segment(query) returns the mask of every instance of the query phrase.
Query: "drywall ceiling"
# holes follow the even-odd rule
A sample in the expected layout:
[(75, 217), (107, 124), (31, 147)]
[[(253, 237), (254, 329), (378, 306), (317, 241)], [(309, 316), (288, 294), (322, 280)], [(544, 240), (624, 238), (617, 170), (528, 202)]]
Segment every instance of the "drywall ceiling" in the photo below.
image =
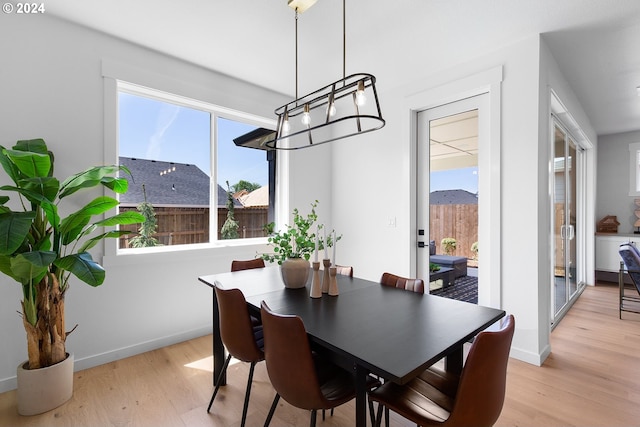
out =
[[(346, 73), (367, 72), (376, 75), (380, 84), (387, 88), (413, 81), (426, 74), (445, 69), (535, 34), (542, 34), (599, 135), (640, 129), (640, 101), (635, 88), (640, 85), (640, 0), (347, 0)], [(295, 93), (294, 12), (286, 6), (287, 0), (82, 0), (58, 0), (46, 4), (48, 14), (86, 26), (223, 73), (290, 95)], [(338, 0), (320, 0), (299, 17), (299, 93), (304, 94), (342, 77), (342, 2)]]

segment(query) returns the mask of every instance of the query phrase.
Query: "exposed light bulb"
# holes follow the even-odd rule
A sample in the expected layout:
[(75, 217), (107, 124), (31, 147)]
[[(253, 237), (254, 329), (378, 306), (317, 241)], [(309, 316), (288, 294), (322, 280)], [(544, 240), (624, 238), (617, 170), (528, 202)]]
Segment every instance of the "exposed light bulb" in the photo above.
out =
[(331, 102), (328, 107), (328, 113), (330, 117), (332, 117), (336, 115), (337, 111), (336, 107), (334, 102)]
[(356, 99), (355, 101), (358, 106), (362, 106), (366, 104), (366, 97), (364, 93), (364, 84), (363, 80), (358, 82), (358, 87), (356, 93)]
[(309, 111), (309, 106), (310, 105), (306, 104), (304, 106), (304, 111), (301, 118), (302, 124), (307, 125), (308, 125), (311, 123), (311, 119)]
[(284, 134), (288, 134), (290, 130), (290, 125), (288, 117), (288, 114), (285, 114), (284, 119), (282, 125), (282, 131)]

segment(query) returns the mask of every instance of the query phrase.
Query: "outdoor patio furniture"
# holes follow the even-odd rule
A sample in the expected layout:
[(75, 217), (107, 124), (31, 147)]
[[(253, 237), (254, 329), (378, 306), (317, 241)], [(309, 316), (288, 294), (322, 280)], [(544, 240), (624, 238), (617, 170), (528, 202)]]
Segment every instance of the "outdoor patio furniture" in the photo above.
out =
[(439, 265), (443, 267), (453, 268), (455, 270), (454, 275), (455, 279), (456, 278), (462, 277), (467, 275), (467, 257), (462, 257), (446, 255), (430, 255), (430, 263), (434, 263)]

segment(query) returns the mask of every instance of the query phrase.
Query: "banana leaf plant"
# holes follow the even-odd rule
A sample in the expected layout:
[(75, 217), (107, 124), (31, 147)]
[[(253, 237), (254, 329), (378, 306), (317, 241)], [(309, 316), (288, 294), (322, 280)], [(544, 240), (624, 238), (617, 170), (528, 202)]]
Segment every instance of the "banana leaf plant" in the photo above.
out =
[[(65, 342), (68, 333), (65, 328), (64, 300), (71, 275), (94, 287), (103, 284), (105, 273), (103, 267), (93, 259), (88, 251), (103, 239), (119, 237), (128, 232), (117, 230), (104, 231), (104, 227), (139, 223), (145, 220), (138, 212), (125, 212), (103, 219), (103, 214), (117, 206), (119, 202), (112, 197), (102, 196), (97, 197), (76, 211), (61, 218), (62, 204), (77, 192), (102, 185), (116, 193), (125, 193), (129, 185), (126, 179), (116, 177), (119, 170), (131, 174), (124, 166), (97, 166), (75, 174), (61, 182), (53, 176), (54, 156), (43, 139), (21, 140), (10, 150), (0, 146), (0, 164), (14, 185), (0, 186), (0, 271), (22, 285), (21, 315), (26, 333), (29, 370), (54, 365), (67, 357)], [(8, 207), (11, 194), (17, 196)]]

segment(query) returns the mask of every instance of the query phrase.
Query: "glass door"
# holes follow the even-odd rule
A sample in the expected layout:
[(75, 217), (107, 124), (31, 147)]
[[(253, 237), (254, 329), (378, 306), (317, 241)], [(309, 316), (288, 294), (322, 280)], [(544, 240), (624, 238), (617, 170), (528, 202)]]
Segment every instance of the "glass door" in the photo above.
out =
[[(439, 278), (438, 272), (431, 272), (431, 259), (438, 259), (442, 262), (455, 262), (458, 268), (453, 274), (455, 281), (462, 281), (470, 287), (477, 287), (475, 302), (483, 292), (479, 289), (483, 280), (477, 248), (485, 243), (480, 241), (480, 227), (489, 217), (481, 214), (479, 191), (483, 182), (486, 186), (490, 175), (486, 173), (483, 181), (480, 164), (482, 159), (481, 146), (488, 143), (489, 116), (488, 95), (483, 94), (418, 112), (417, 117), (417, 222), (416, 226), (418, 247), (417, 254), (417, 276), (430, 283), (430, 289), (435, 291), (451, 283)], [(455, 247), (444, 247), (442, 242), (445, 238), (455, 240)], [(453, 264), (442, 264), (444, 268), (453, 268)]]
[(582, 161), (582, 151), (568, 132), (559, 123), (554, 121), (554, 160), (553, 181), (554, 215), (553, 219), (554, 241), (553, 277), (552, 286), (552, 324), (556, 323), (564, 314), (578, 293), (579, 285), (583, 285), (582, 265), (579, 261), (577, 247), (582, 234), (578, 219), (581, 214), (580, 204), (583, 199), (580, 195), (581, 182), (579, 178), (583, 170)]

